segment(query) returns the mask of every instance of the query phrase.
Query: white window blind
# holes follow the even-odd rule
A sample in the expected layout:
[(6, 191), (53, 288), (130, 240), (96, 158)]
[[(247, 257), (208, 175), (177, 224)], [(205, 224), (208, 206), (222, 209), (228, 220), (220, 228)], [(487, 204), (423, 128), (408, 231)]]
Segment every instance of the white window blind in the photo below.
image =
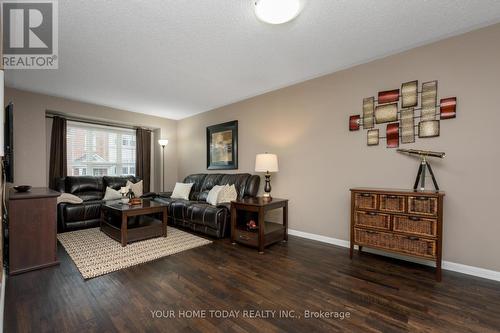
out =
[(67, 174), (74, 176), (84, 175), (93, 176), (101, 176), (108, 175), (112, 176), (127, 175), (135, 175), (136, 149), (136, 134), (134, 130), (115, 127), (103, 126), (78, 122), (67, 121)]

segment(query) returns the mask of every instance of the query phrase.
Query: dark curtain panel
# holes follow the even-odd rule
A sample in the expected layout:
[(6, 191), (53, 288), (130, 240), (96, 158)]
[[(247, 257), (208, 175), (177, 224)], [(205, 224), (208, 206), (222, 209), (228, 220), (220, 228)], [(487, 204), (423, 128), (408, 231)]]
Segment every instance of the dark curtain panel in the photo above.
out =
[(51, 136), (50, 161), (49, 172), (49, 188), (56, 189), (57, 181), (56, 183), (57, 178), (64, 177), (67, 175), (67, 147), (66, 136), (67, 130), (66, 123), (66, 119), (59, 117), (55, 116), (53, 120)]
[(151, 160), (151, 131), (139, 128), (136, 131), (136, 176), (143, 180), (143, 192), (146, 193), (150, 191), (150, 182)]

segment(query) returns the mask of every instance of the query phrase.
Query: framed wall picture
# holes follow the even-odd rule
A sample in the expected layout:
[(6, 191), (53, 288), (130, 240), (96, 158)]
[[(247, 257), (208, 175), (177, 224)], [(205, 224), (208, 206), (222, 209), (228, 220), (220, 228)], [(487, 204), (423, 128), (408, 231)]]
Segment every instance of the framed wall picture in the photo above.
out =
[(206, 131), (207, 169), (211, 170), (238, 169), (238, 121), (232, 121), (230, 122), (224, 123), (207, 127)]

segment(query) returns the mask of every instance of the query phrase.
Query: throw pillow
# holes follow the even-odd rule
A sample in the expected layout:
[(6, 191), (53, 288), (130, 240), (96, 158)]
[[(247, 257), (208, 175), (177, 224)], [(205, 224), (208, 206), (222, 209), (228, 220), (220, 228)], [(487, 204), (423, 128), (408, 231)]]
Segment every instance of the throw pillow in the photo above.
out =
[(143, 194), (143, 182), (142, 180), (136, 183), (135, 184), (130, 181), (127, 181), (126, 186), (130, 188), (134, 194), (136, 198), (140, 198)]
[(182, 199), (189, 200), (189, 196), (193, 183), (176, 183), (173, 192), (171, 196), (172, 199)]
[(104, 197), (102, 200), (107, 201), (114, 200), (118, 200), (122, 198), (122, 197), (121, 193), (117, 190), (112, 189), (111, 187), (107, 187), (106, 190)]
[(223, 189), (219, 195), (218, 202), (219, 203), (227, 203), (236, 200), (238, 195), (234, 184), (232, 185), (225, 185)]
[(57, 204), (62, 203), (68, 203), (79, 204), (83, 202), (83, 200), (77, 196), (69, 193), (63, 193), (58, 197), (57, 198)]
[(206, 202), (212, 205), (217, 206), (219, 202), (219, 199), (218, 201), (221, 192), (224, 188), (224, 186), (220, 185), (215, 185), (209, 192), (207, 197)]

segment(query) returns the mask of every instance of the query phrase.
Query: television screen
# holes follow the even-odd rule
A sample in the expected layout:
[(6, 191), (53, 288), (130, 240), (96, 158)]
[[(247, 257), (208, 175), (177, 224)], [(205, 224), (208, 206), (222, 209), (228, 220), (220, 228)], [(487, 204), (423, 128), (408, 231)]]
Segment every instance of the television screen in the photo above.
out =
[(14, 168), (13, 163), (14, 165), (13, 154), (13, 105), (14, 104), (10, 103), (5, 109), (4, 137), (4, 170), (6, 178), (6, 181), (12, 183), (14, 180)]

